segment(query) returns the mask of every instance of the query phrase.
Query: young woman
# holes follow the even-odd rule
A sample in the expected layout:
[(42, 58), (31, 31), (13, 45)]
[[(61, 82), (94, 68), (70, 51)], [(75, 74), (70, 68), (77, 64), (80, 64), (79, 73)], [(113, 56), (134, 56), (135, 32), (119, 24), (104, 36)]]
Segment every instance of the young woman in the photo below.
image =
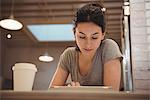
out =
[(70, 73), (72, 82), (71, 81), (71, 86), (104, 86), (112, 86), (113, 89), (118, 90), (119, 90), (121, 78), (121, 66), (120, 62), (122, 59), (122, 55), (116, 42), (110, 39), (104, 39), (105, 33), (105, 18), (103, 10), (103, 8), (100, 4), (96, 3), (92, 3), (84, 6), (77, 11), (74, 21), (74, 34), (77, 47), (68, 47), (63, 53), (60, 57), (60, 59), (54, 76), (51, 82), (50, 87), (57, 86), (64, 86), (68, 76)]

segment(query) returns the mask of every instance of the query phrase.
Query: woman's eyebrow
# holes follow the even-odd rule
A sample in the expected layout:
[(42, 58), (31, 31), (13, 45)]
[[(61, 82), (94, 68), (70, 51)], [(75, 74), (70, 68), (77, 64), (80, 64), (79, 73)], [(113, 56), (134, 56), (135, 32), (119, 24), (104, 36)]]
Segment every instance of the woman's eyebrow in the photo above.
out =
[(78, 32), (84, 35), (86, 35), (86, 34), (82, 32)]
[(97, 32), (95, 33), (91, 34), (93, 35), (100, 34)]
[[(98, 34), (100, 33), (96, 32), (91, 35), (94, 35)], [(78, 32), (81, 34), (86, 35), (86, 34), (82, 32)]]

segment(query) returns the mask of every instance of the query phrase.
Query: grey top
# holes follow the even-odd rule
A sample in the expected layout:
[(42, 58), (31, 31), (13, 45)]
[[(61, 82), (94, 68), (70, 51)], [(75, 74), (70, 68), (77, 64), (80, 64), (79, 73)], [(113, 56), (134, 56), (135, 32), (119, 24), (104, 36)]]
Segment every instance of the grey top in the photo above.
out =
[(85, 75), (84, 76), (80, 74), (78, 60), (79, 57), (78, 56), (80, 51), (78, 51), (77, 52), (76, 47), (69, 47), (64, 51), (60, 57), (58, 65), (58, 67), (64, 68), (63, 69), (71, 74), (71, 77), (72, 81), (77, 81), (83, 86), (96, 86), (103, 85), (103, 64), (112, 59), (119, 58), (119, 57), (122, 58), (122, 55), (119, 49), (118, 44), (114, 41), (110, 39), (104, 39), (101, 44), (97, 50), (95, 56), (94, 54), (94, 58), (92, 62), (92, 67), (90, 71)]

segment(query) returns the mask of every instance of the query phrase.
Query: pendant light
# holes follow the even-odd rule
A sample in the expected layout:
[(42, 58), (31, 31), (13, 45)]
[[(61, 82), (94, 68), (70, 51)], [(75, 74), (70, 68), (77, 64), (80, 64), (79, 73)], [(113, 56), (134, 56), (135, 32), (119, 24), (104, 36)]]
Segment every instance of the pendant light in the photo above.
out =
[(43, 62), (50, 62), (54, 60), (53, 57), (48, 54), (48, 41), (46, 44), (46, 49), (44, 54), (39, 56), (39, 60)]
[(11, 13), (9, 18), (1, 20), (0, 22), (0, 26), (5, 29), (12, 30), (19, 30), (23, 27), (22, 23), (14, 19), (13, 11), (14, 9), (14, 0), (12, 0), (12, 1), (11, 5), (12, 3), (11, 8)]
[[(46, 49), (44, 54), (40, 56), (39, 55), (39, 60), (43, 62), (50, 62), (54, 60), (54, 58), (48, 54), (48, 41), (46, 41)], [(47, 10), (45, 10), (47, 15), (47, 19), (49, 20), (49, 9), (47, 13)], [(47, 2), (44, 1), (45, 6), (43, 6), (48, 8)], [(47, 35), (48, 38), (48, 33), (46, 33)]]
[(43, 62), (49, 62), (53, 61), (53, 57), (49, 56), (48, 52), (46, 51), (44, 54), (44, 55), (39, 56), (39, 60)]

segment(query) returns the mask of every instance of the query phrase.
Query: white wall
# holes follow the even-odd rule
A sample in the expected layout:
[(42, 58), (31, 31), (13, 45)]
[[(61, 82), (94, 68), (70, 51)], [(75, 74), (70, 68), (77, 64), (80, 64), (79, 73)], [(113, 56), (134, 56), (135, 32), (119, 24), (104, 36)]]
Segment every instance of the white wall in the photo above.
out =
[(150, 89), (150, 0), (130, 0), (130, 4), (131, 10), (130, 8), (131, 14), (131, 39), (132, 53), (132, 57), (134, 80), (134, 90), (138, 91), (149, 91)]

